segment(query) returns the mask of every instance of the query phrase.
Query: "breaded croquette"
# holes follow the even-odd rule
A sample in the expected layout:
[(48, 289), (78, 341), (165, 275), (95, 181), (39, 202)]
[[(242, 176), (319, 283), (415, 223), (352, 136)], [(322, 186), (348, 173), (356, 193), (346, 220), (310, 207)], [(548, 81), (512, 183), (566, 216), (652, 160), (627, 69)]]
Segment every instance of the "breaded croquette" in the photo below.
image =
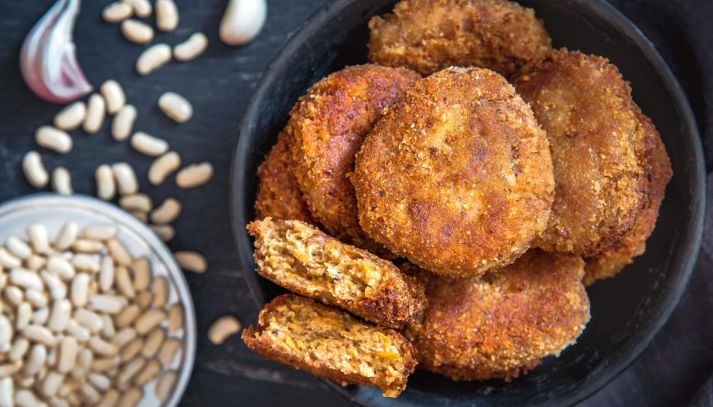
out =
[(267, 358), (343, 384), (359, 384), (380, 387), (385, 397), (396, 397), (405, 389), (408, 377), (414, 371), (416, 364), (412, 345), (400, 334), (391, 329), (374, 326), (359, 320), (342, 311), (329, 307), (310, 299), (293, 295), (281, 295), (265, 306), (259, 315), (257, 325), (248, 327), (241, 335), (248, 348)]
[(400, 328), (422, 310), (424, 299), (423, 286), (413, 278), (404, 274), (393, 264), (359, 248), (345, 244), (302, 222), (294, 220), (278, 221), (268, 218), (248, 224), (248, 231), (255, 239), (254, 256), (258, 265), (258, 274), (298, 294), (321, 300), (326, 304), (338, 306), (368, 321), (394, 328)]
[(268, 216), (277, 219), (295, 219), (310, 223), (314, 223), (291, 170), (288, 141), (286, 132), (281, 132), (278, 136), (277, 142), (259, 167), (257, 172), (259, 179), (256, 196), (255, 205), (256, 218), (261, 219)]
[(650, 184), (651, 188), (646, 206), (630, 231), (625, 234), (623, 238), (594, 257), (586, 258), (584, 284), (589, 285), (600, 279), (614, 277), (625, 266), (633, 262), (633, 258), (644, 253), (646, 246), (645, 241), (652, 233), (656, 223), (666, 187), (672, 175), (671, 165), (664, 145), (659, 134), (650, 119), (641, 113), (638, 114), (642, 126), (654, 137), (654, 146), (652, 155)]
[(620, 239), (630, 229), (643, 210), (649, 193), (650, 157), (654, 141), (637, 116), (639, 110), (632, 100), (630, 86), (621, 76), (617, 68), (603, 58), (565, 50), (552, 52), (545, 58), (524, 69), (513, 82), (517, 90), (530, 105), (549, 139), (556, 184), (554, 204), (547, 229), (534, 244), (547, 251), (571, 252), (585, 256), (593, 256)]
[(529, 251), (513, 264), (502, 269), (489, 272), (481, 277), (456, 280), (426, 275), (428, 305), (422, 321), (410, 327), (406, 334), (415, 346), (420, 368), (462, 381), (496, 379), (510, 380), (534, 368), (546, 356), (557, 355), (579, 337), (590, 317), (588, 298), (582, 282), (584, 262), (579, 256), (544, 252), (536, 249)]
[(394, 6), (393, 12), (382, 17), (373, 17), (370, 22), (369, 60), (387, 66), (403, 66), (427, 75), (450, 66), (471, 66), (487, 68), (508, 76), (516, 72), (525, 64), (542, 56), (551, 49), (551, 41), (541, 21), (536, 18), (534, 11), (507, 0), (402, 0)]
[(289, 134), (293, 168), (299, 186), (312, 215), (332, 235), (341, 239), (347, 238), (358, 245), (370, 247), (358, 224), (356, 204), (352, 185), (345, 176), (353, 170), (355, 155), (361, 145), (365, 135), (382, 115), (382, 111), (401, 96), (404, 90), (421, 77), (414, 72), (400, 68), (391, 68), (374, 65), (361, 65), (346, 68), (330, 75), (316, 83), (292, 108), (286, 130)]
[(395, 253), (434, 273), (454, 277), (477, 276), (492, 268), (510, 264), (529, 248), (532, 240), (540, 234), (546, 226), (553, 198), (553, 181), (551, 160), (546, 136), (529, 107), (502, 76), (490, 70), (477, 68), (448, 68), (419, 81), (406, 91), (401, 101), (392, 106), (369, 134), (357, 156), (355, 170), (351, 178), (355, 188), (361, 226), (369, 236)]

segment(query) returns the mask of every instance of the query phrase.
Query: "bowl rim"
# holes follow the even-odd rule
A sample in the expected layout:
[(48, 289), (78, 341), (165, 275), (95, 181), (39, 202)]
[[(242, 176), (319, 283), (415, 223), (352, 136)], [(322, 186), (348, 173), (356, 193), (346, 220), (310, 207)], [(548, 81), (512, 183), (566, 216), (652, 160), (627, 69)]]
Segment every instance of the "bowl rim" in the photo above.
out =
[[(609, 362), (609, 369), (613, 374), (599, 376), (584, 385), (585, 390), (562, 399), (560, 403), (570, 405), (578, 403), (590, 397), (625, 371), (641, 354), (671, 315), (684, 291), (695, 266), (702, 241), (706, 195), (703, 150), (697, 123), (688, 99), (679, 82), (655, 46), (633, 22), (615, 7), (604, 0), (566, 0), (575, 6), (583, 8), (609, 22), (614, 29), (629, 39), (639, 48), (661, 79), (662, 84), (671, 96), (673, 103), (678, 109), (684, 125), (684, 132), (689, 139), (693, 164), (690, 179), (692, 199), (690, 203), (691, 213), (691, 232), (683, 243), (681, 271), (673, 282), (668, 294), (661, 302), (661, 313), (631, 350)], [(319, 8), (295, 30), (293, 34), (277, 52), (265, 70), (249, 102), (240, 124), (237, 144), (234, 151), (229, 182), (229, 200), (232, 230), (240, 261), (241, 273), (254, 273), (254, 278), (244, 278), (258, 309), (265, 305), (265, 299), (253, 269), (252, 244), (244, 228), (247, 222), (243, 215), (246, 211), (246, 203), (241, 191), (242, 180), (247, 176), (244, 164), (251, 150), (248, 138), (241, 136), (254, 130), (254, 118), (259, 115), (258, 102), (267, 96), (270, 88), (295, 51), (305, 45), (310, 37), (327, 22), (352, 5), (370, 0), (333, 0)], [(399, 399), (375, 400), (372, 395), (361, 391), (353, 392), (330, 381), (324, 380), (331, 389), (359, 405), (400, 405)]]

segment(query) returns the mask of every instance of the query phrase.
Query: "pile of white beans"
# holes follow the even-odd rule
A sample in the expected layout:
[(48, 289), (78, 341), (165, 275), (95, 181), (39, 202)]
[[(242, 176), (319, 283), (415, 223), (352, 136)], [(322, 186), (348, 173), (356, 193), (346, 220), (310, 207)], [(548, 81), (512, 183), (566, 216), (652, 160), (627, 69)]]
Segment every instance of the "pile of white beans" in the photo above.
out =
[(164, 401), (170, 395), (178, 374), (170, 368), (182, 348), (184, 312), (180, 303), (170, 303), (169, 281), (164, 276), (153, 276), (148, 258), (133, 258), (117, 237), (117, 228), (111, 225), (86, 226), (81, 231), (77, 223), (67, 222), (51, 241), (46, 227), (41, 224), (30, 225), (26, 231), (27, 239), (11, 235), (0, 248), (0, 397), (0, 406), (135, 406), (144, 396), (144, 385), (155, 381), (155, 398)]

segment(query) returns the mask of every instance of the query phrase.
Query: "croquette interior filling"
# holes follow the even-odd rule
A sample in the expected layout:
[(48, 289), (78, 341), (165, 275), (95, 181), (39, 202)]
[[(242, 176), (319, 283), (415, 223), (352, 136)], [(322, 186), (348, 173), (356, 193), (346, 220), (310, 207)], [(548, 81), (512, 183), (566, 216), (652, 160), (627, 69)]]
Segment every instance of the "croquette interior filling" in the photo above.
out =
[(406, 368), (400, 347), (400, 342), (393, 332), (389, 333), (360, 322), (346, 314), (323, 307), (312, 307), (291, 303), (279, 305), (264, 316), (263, 327), (256, 336), (269, 336), (268, 340), (279, 350), (315, 366), (327, 366), (349, 375), (353, 374), (384, 381), (389, 384), (402, 379), (403, 372)]
[(262, 227), (263, 245), (259, 249), (265, 253), (265, 265), (269, 265), (266, 271), (282, 281), (292, 281), (310, 291), (326, 297), (347, 298), (362, 298), (379, 285), (382, 279), (382, 274), (372, 266), (373, 259), (367, 259), (359, 251), (317, 233), (308, 226), (296, 222), (292, 228), (282, 225), (275, 227)]

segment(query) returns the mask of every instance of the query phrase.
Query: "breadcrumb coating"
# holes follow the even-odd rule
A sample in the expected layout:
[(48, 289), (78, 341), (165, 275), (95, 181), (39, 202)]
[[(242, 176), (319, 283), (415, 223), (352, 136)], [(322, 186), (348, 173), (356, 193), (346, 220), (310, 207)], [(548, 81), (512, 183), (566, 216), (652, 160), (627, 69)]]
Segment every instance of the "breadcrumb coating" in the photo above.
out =
[(394, 6), (394, 12), (381, 17), (373, 17), (370, 22), (369, 60), (387, 66), (403, 66), (427, 75), (450, 66), (473, 66), (491, 69), (509, 77), (527, 63), (541, 57), (551, 49), (551, 41), (541, 20), (537, 19), (533, 10), (507, 0), (402, 0)]
[(456, 277), (477, 276), (492, 268), (510, 264), (529, 248), (532, 240), (540, 234), (546, 226), (553, 198), (553, 174), (547, 138), (529, 107), (502, 76), (492, 71), (478, 68), (449, 68), (421, 80), (408, 89), (400, 102), (392, 106), (369, 134), (357, 156), (352, 182), (355, 188), (361, 226), (369, 236), (395, 253), (434, 273)]

